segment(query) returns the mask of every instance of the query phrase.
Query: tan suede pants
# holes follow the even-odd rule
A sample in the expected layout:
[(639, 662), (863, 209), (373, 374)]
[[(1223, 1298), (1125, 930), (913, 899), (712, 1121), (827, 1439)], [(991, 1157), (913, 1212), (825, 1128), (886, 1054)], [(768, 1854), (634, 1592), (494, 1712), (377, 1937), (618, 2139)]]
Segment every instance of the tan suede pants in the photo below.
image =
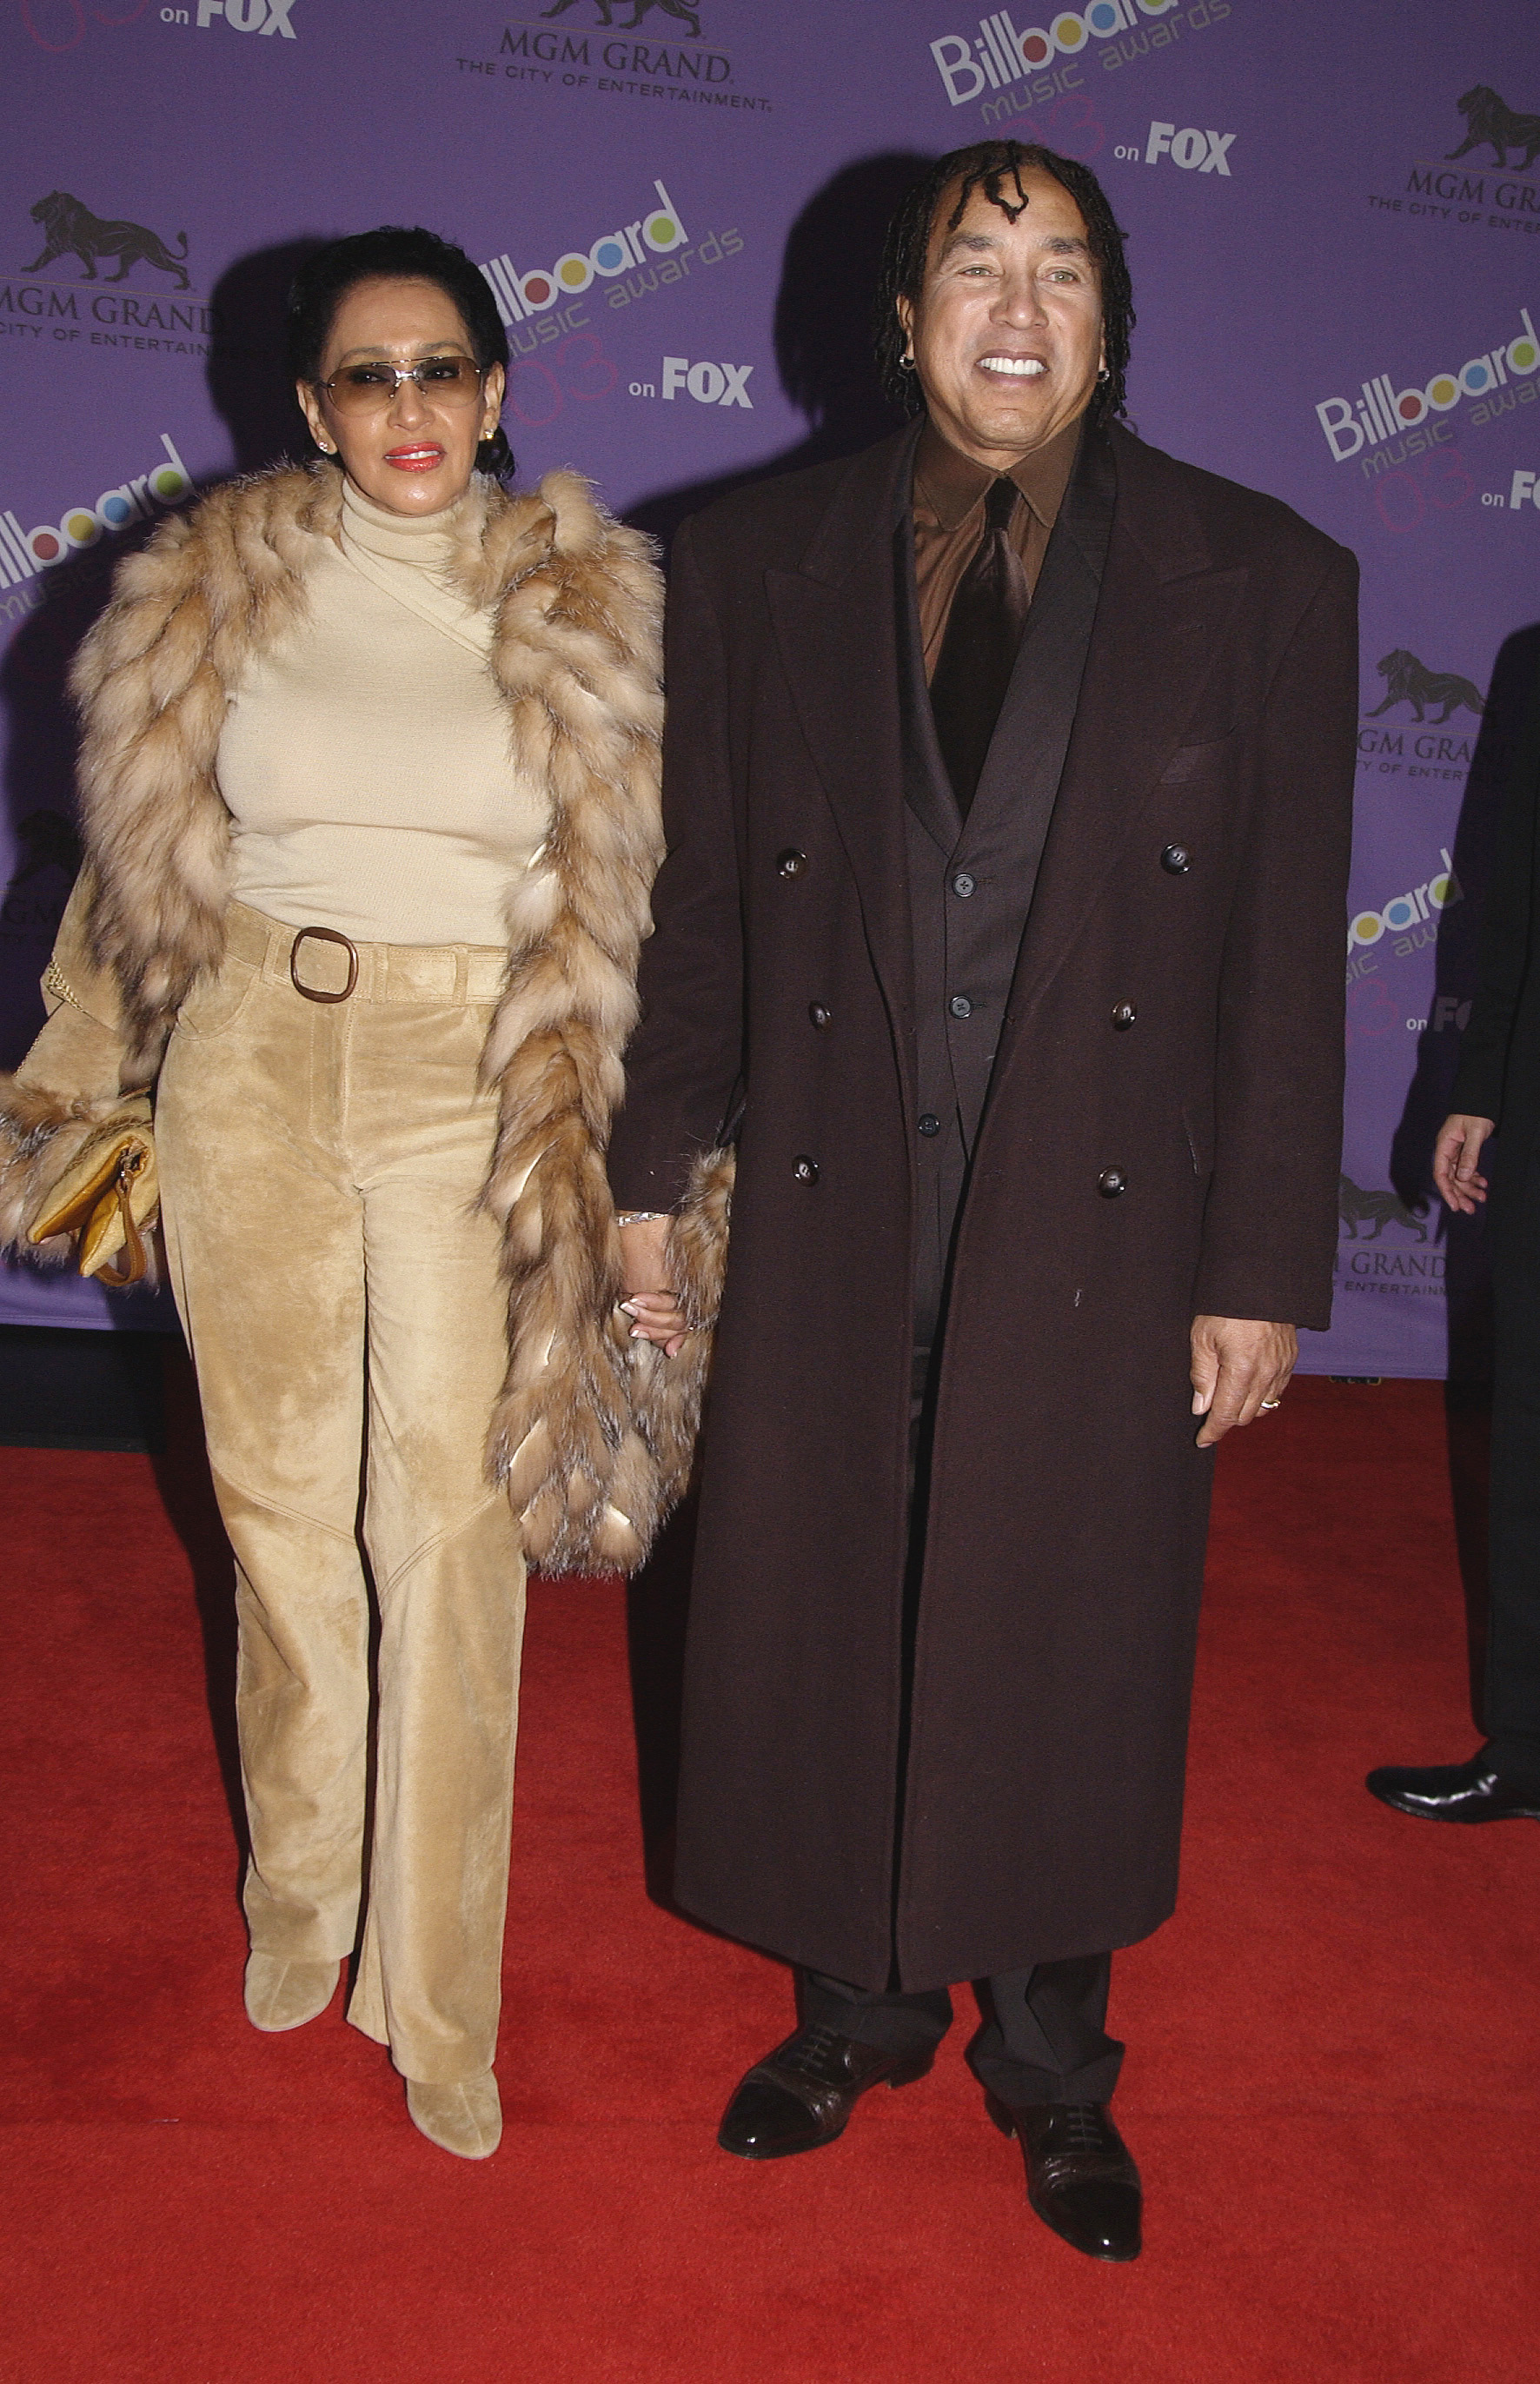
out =
[[(234, 904), (224, 966), (183, 1005), (159, 1078), (155, 1130), (173, 1287), (196, 1368), (216, 1492), (236, 1558), (239, 1737), (253, 1851), (243, 1893), (253, 1948), (284, 1958), (341, 1960), (363, 1939), (349, 2016), (411, 2079), (449, 2084), (490, 2068), (495, 2048), (508, 1863), (525, 1571), (510, 1507), (482, 1471), (486, 1430), (506, 1362), (497, 1228), (476, 1206), (491, 1156), (496, 1098), (477, 1088), (477, 1066), (506, 957), (483, 948), (359, 947), (359, 982), (346, 1000), (306, 1000), (290, 979), (293, 932)], [(306, 939), (294, 964), (306, 987), (340, 989), (349, 963), (342, 948)], [(371, 1582), (378, 1634), (371, 1663)]]

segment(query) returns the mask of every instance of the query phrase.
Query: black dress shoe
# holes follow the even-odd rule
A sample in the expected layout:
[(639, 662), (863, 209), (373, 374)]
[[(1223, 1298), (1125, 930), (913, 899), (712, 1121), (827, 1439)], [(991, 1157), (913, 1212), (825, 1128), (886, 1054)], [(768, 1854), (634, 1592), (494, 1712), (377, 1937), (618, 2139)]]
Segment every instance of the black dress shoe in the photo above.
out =
[(910, 2055), (892, 2053), (844, 2037), (825, 2024), (801, 2029), (746, 2073), (729, 2105), (717, 2137), (721, 2147), (749, 2160), (767, 2160), (819, 2148), (839, 2137), (863, 2092), (885, 2080), (895, 2089), (926, 2075), (934, 2064), (934, 2046)]
[(1104, 2105), (1008, 2105), (991, 2092), (986, 2098), (990, 2117), (1005, 2134), (1018, 2137), (1025, 2161), (1029, 2204), (1039, 2217), (1074, 2248), (1097, 2260), (1121, 2263), (1135, 2260), (1141, 2251), (1142, 2196), (1138, 2171)]
[(1474, 1823), (1507, 1818), (1540, 1819), (1540, 1797), (1510, 1786), (1497, 1777), (1484, 1748), (1463, 1765), (1418, 1768), (1381, 1768), (1369, 1773), (1365, 1785), (1379, 1800), (1403, 1812), (1451, 1822)]

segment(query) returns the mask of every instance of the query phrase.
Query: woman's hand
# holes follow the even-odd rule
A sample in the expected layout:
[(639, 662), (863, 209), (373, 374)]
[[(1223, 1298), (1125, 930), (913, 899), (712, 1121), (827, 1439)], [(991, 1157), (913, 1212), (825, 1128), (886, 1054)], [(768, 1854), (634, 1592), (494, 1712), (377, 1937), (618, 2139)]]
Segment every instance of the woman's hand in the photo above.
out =
[(666, 1215), (619, 1227), (625, 1295), (621, 1304), (622, 1312), (631, 1319), (631, 1336), (646, 1338), (672, 1357), (677, 1352), (689, 1327), (674, 1290), (668, 1286), (664, 1253), (673, 1218)]
[(1485, 1177), (1476, 1172), (1484, 1143), (1495, 1131), (1495, 1121), (1483, 1116), (1452, 1112), (1441, 1127), (1434, 1145), (1433, 1170), (1434, 1185), (1449, 1210), (1470, 1214), (1486, 1198), (1487, 1184)]

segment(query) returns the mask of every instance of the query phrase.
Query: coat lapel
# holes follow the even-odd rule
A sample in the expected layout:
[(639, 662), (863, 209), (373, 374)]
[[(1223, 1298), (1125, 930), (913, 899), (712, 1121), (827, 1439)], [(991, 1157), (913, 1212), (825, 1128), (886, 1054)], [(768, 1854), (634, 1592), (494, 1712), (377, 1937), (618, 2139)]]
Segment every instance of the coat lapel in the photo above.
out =
[(1185, 490), (1160, 468), (1164, 461), (1116, 428), (1111, 433), (1117, 471), (1117, 495), (1097, 614), (1074, 728), (1022, 949), (996, 1070), (996, 1083), (1026, 1032), (1035, 1008), (1082, 932), (1101, 889), (1158, 797), (1161, 776), (1200, 698), (1245, 573), (1215, 570), (1202, 527)]
[(909, 484), (918, 422), (852, 460), (796, 571), (766, 570), (766, 599), (794, 706), (856, 881), (866, 934), (895, 1028), (907, 1036), (913, 1018), (913, 964), (905, 853), (899, 636), (896, 611), (895, 530)]

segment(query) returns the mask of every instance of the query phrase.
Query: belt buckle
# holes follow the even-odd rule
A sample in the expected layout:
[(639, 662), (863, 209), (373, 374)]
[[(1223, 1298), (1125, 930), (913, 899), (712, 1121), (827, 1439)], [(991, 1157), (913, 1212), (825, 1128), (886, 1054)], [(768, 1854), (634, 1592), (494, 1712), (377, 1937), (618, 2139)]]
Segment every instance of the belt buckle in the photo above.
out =
[[(292, 946), (289, 966), (291, 980), (296, 991), (307, 1000), (317, 1003), (335, 1004), (348, 1000), (356, 986), (359, 962), (356, 948), (344, 934), (323, 926), (309, 925), (297, 930)], [(312, 988), (302, 983), (297, 973), (297, 959), (301, 946), (308, 937), (338, 945), (348, 953), (348, 974), (346, 985), (339, 991), (328, 991)]]

